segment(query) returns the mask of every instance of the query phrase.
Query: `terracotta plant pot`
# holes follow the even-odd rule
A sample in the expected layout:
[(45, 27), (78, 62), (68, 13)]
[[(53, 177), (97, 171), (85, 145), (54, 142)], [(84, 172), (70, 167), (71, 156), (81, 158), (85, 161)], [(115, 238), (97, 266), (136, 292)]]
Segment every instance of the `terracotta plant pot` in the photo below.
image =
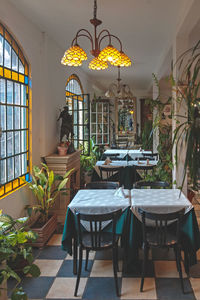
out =
[(52, 235), (56, 229), (57, 227), (57, 217), (56, 215), (52, 215), (49, 220), (40, 228), (34, 228), (34, 224), (31, 230), (38, 234), (38, 236), (37, 241), (31, 244), (33, 247), (37, 247), (42, 248), (46, 243)]
[(67, 153), (68, 147), (58, 146), (57, 145), (58, 154), (61, 156), (65, 156)]
[(187, 191), (187, 196), (188, 200), (192, 203), (192, 201), (195, 195), (195, 192), (193, 190), (189, 189)]

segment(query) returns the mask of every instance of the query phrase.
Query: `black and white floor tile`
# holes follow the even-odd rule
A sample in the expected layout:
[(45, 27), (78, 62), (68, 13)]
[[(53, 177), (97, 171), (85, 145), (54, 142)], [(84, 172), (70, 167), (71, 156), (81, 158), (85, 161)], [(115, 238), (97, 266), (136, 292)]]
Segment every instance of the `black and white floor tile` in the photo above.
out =
[[(141, 265), (142, 259), (133, 269), (132, 273), (126, 274), (123, 267), (122, 258), (122, 252), (119, 253), (119, 270), (118, 275), (121, 294), (120, 299), (116, 296), (113, 276), (112, 261), (112, 256), (110, 251), (104, 252), (90, 253), (88, 268), (89, 272), (84, 270), (84, 260), (83, 267), (78, 293), (78, 297), (74, 297), (74, 293), (76, 277), (73, 273), (73, 260), (68, 254), (61, 249), (61, 234), (54, 234), (45, 248), (41, 250), (34, 249), (35, 262), (40, 268), (42, 275), (38, 278), (25, 277), (21, 283), (30, 300), (37, 299), (70, 300), (74, 299), (95, 300), (115, 300), (119, 299), (126, 300), (146, 300), (150, 299), (155, 300), (200, 300), (200, 251), (198, 254), (198, 264), (191, 268), (191, 275), (189, 279), (184, 272), (184, 283), (187, 293), (183, 295), (180, 285), (179, 276), (177, 272), (172, 250), (156, 251), (150, 253), (147, 273), (144, 284), (144, 292), (140, 293), (140, 285)], [(10, 281), (8, 287), (9, 291), (14, 286), (14, 282)]]

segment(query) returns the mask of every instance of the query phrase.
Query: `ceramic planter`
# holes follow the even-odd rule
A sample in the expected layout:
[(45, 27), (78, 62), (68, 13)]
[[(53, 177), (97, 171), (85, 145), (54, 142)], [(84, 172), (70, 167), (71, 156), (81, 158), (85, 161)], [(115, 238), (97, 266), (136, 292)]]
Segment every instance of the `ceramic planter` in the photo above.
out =
[(56, 215), (52, 215), (49, 220), (40, 228), (34, 228), (34, 224), (31, 230), (38, 234), (38, 236), (37, 241), (31, 244), (33, 247), (37, 247), (42, 248), (46, 243), (52, 235), (56, 229), (57, 227), (57, 217)]

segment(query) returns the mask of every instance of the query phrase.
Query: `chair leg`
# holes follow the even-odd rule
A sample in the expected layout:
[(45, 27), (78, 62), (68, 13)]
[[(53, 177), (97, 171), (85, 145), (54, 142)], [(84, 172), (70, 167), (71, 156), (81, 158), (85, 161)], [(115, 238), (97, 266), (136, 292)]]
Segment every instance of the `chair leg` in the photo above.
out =
[(144, 254), (142, 268), (142, 274), (141, 279), (140, 292), (143, 292), (144, 278), (145, 277), (146, 265), (148, 258), (148, 249), (147, 245), (144, 245), (144, 249), (143, 254)]
[(77, 296), (78, 289), (80, 280), (81, 273), (82, 267), (82, 262), (83, 250), (81, 245), (79, 248), (79, 265), (77, 277), (75, 290), (74, 295), (75, 296)]
[(88, 263), (89, 254), (89, 250), (86, 250), (86, 258), (85, 267), (85, 271), (87, 271)]
[(77, 275), (77, 249), (78, 251), (77, 246), (77, 240), (75, 236), (74, 240), (73, 249), (73, 271), (74, 275)]
[(179, 275), (181, 284), (182, 292), (185, 293), (184, 290), (184, 286), (182, 273), (181, 260), (181, 251), (180, 247), (177, 247), (177, 262)]
[(119, 293), (118, 280), (117, 273), (118, 263), (116, 255), (116, 250), (114, 246), (113, 251), (113, 267), (114, 277), (116, 289), (116, 293), (118, 297), (120, 297)]

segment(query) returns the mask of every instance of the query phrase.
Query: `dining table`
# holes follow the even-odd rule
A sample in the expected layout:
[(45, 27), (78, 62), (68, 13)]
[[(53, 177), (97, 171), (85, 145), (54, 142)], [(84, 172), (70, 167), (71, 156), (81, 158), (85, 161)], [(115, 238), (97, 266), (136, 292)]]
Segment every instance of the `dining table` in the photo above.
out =
[(110, 154), (112, 155), (117, 154), (120, 159), (124, 159), (126, 156), (127, 155), (133, 160), (134, 160), (139, 157), (143, 157), (143, 154), (147, 154), (151, 155), (152, 153), (152, 151), (136, 150), (120, 149), (108, 149), (103, 153), (104, 155), (105, 156)]
[[(112, 160), (109, 164), (105, 161), (99, 160), (101, 161), (97, 161), (95, 166), (94, 169), (100, 179), (100, 175), (99, 166), (102, 166), (109, 169), (110, 168), (122, 167), (124, 168), (120, 168), (119, 181), (120, 186), (124, 186), (125, 189), (132, 189), (134, 184), (138, 179), (139, 181), (139, 177), (141, 174), (142, 176), (141, 171), (145, 171), (146, 173), (151, 170), (157, 165), (158, 161), (156, 160), (147, 160), (143, 161), (127, 160), (128, 161), (122, 160), (118, 161)], [(139, 174), (136, 173), (138, 172)]]
[[(142, 224), (139, 215), (137, 211), (139, 207), (147, 209), (154, 212), (170, 212), (185, 208), (185, 213), (181, 225), (181, 246), (184, 253), (185, 270), (188, 272), (189, 266), (196, 263), (196, 253), (200, 246), (200, 237), (199, 230), (194, 209), (191, 203), (179, 189), (135, 189), (129, 190), (120, 188), (116, 190), (79, 190), (69, 205), (67, 209), (62, 239), (62, 249), (72, 255), (72, 241), (76, 241), (77, 224), (75, 212), (80, 212), (92, 214), (111, 212), (120, 208), (123, 212), (117, 223), (117, 234), (121, 234), (121, 245), (124, 249), (126, 260), (126, 264), (130, 270), (132, 266), (138, 262), (139, 253), (139, 249), (142, 245)], [(107, 231), (111, 231), (111, 224), (105, 224), (103, 230)], [(170, 226), (175, 228), (175, 223), (173, 223), (168, 226)], [(88, 230), (83, 225), (83, 230)]]

